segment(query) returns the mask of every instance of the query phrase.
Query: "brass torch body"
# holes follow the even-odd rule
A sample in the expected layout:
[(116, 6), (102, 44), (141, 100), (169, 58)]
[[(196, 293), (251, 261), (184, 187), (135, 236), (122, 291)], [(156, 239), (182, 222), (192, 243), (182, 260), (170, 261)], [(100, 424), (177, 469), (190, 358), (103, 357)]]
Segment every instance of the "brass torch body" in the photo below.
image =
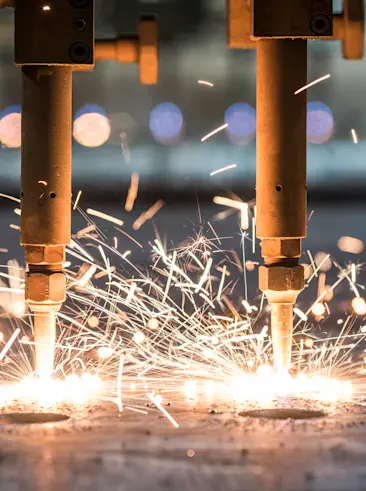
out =
[(22, 138), (21, 161), (21, 243), (25, 248), (25, 258), (27, 269), (25, 290), (26, 300), (30, 308), (34, 313), (34, 329), (36, 364), (36, 371), (39, 375), (47, 377), (52, 375), (53, 368), (56, 322), (56, 314), (65, 299), (66, 281), (63, 266), (65, 259), (65, 246), (70, 243), (71, 225), (71, 167), (72, 121), (72, 66), (35, 66), (22, 67)]
[(301, 254), (301, 239), (306, 236), (306, 90), (295, 95), (296, 91), (307, 83), (307, 40), (267, 39), (257, 41), (257, 152), (256, 175), (257, 235), (261, 240), (262, 252), (264, 264), (259, 271), (259, 286), (272, 306), (271, 325), (275, 368), (280, 371), (290, 369), (293, 323), (293, 306), (299, 293), (304, 287), (304, 272), (298, 261)]

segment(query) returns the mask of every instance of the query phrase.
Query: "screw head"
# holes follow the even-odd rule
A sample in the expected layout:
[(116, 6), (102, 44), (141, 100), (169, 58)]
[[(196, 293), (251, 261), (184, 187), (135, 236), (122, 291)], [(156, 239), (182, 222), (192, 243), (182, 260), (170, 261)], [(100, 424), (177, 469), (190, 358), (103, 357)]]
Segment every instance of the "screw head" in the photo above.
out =
[(331, 33), (331, 20), (328, 15), (324, 14), (315, 14), (310, 20), (310, 28), (313, 33), (318, 36), (323, 36), (327, 35)]
[(70, 58), (76, 63), (81, 64), (82, 64), (86, 63), (89, 59), (91, 54), (91, 50), (89, 45), (81, 41), (79, 41), (74, 43), (70, 46), (69, 53)]

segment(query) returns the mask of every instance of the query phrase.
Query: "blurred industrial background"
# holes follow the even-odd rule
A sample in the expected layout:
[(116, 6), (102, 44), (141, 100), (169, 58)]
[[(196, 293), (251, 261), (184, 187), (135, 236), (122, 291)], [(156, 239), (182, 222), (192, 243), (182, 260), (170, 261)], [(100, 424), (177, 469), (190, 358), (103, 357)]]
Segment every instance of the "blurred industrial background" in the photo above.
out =
[[(228, 50), (226, 43), (225, 0), (125, 0), (100, 0), (96, 6), (96, 39), (137, 32), (138, 15), (154, 13), (157, 17), (159, 28), (159, 83), (154, 86), (139, 85), (137, 65), (118, 64), (112, 61), (97, 63), (93, 73), (75, 73), (74, 78), (74, 103), (73, 188), (75, 193), (82, 188), (85, 197), (95, 200), (118, 200), (126, 193), (133, 171), (140, 175), (140, 199), (151, 201), (151, 195), (171, 202), (189, 199), (197, 193), (200, 199), (211, 199), (214, 191), (232, 189), (246, 201), (254, 197), (255, 167), (255, 50)], [(308, 89), (308, 179), (310, 198), (323, 199), (362, 198), (366, 181), (364, 158), (366, 128), (364, 86), (366, 63), (362, 61), (347, 61), (342, 58), (340, 43), (335, 41), (311, 41), (309, 45), (309, 81), (330, 73), (330, 78)], [(20, 114), (21, 110), (20, 71), (14, 66), (13, 37), (13, 10), (3, 8), (0, 12), (0, 141), (1, 192), (18, 195), (20, 168)], [(205, 142), (200, 142), (203, 136), (224, 123), (229, 124), (226, 129)], [(211, 172), (231, 164), (237, 167), (213, 176)], [(334, 10), (341, 10), (341, 1), (336, 0)], [(208, 81), (214, 85), (201, 84), (199, 80)]]

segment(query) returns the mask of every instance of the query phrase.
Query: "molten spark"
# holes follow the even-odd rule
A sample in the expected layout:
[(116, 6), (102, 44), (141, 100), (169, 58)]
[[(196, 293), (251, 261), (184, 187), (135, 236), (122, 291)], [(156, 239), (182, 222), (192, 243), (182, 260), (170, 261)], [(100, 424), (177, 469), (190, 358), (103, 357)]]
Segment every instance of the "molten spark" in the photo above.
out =
[(121, 220), (117, 218), (101, 212), (90, 208), (88, 208), (86, 212), (87, 212), (87, 214), (98, 217), (116, 224), (117, 225), (122, 226), (124, 222)]
[(213, 176), (225, 171), (232, 169), (237, 167), (237, 164), (232, 164), (225, 167), (219, 169), (210, 173), (210, 176)]
[(315, 85), (325, 80), (330, 78), (330, 74), (327, 74), (313, 81), (302, 87), (294, 92), (295, 95), (297, 95), (302, 92)]
[(133, 207), (138, 194), (139, 179), (139, 175), (137, 173), (133, 173), (131, 176), (131, 183), (129, 188), (125, 206), (125, 210), (129, 212), (133, 210)]
[(224, 129), (228, 127), (228, 124), (224, 124), (209, 133), (203, 137), (201, 138), (201, 142), (203, 142), (205, 141), (214, 135), (218, 133)]

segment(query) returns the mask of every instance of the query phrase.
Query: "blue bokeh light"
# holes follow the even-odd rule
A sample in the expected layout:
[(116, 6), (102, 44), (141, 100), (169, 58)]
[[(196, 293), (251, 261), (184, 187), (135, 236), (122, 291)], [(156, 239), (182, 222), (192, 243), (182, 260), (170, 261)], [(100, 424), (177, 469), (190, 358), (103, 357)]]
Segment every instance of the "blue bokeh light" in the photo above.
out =
[(256, 127), (256, 110), (247, 103), (234, 103), (228, 107), (225, 113), (224, 122), (229, 125), (226, 130), (231, 141), (236, 144), (241, 145), (247, 144), (255, 137)]
[(177, 142), (181, 135), (183, 127), (183, 115), (178, 106), (170, 102), (158, 104), (150, 113), (149, 126), (152, 134), (155, 140), (164, 144), (173, 144)]
[(308, 102), (307, 109), (307, 139), (309, 143), (316, 144), (321, 144), (326, 142), (332, 137), (334, 129), (334, 118), (331, 109), (325, 103), (317, 101)]

